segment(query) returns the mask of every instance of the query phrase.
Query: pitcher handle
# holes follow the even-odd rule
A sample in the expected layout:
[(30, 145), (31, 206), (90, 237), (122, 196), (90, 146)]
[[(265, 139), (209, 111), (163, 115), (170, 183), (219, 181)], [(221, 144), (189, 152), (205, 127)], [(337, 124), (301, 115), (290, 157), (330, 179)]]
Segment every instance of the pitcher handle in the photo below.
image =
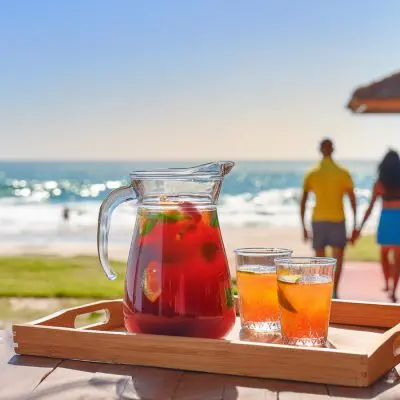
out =
[(109, 280), (115, 280), (117, 276), (113, 269), (111, 268), (108, 257), (108, 237), (109, 233), (111, 216), (116, 207), (125, 202), (136, 198), (133, 190), (131, 186), (123, 186), (110, 192), (103, 202), (100, 207), (98, 220), (97, 241), (98, 256), (102, 267)]

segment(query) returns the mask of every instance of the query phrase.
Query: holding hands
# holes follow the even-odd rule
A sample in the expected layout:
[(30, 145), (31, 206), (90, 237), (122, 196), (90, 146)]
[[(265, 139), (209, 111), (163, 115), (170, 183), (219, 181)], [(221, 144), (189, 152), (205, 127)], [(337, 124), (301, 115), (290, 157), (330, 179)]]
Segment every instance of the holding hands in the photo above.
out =
[(356, 244), (354, 243), (359, 239), (361, 235), (361, 231), (360, 229), (355, 227), (353, 230), (352, 235), (350, 239), (350, 243), (352, 244)]

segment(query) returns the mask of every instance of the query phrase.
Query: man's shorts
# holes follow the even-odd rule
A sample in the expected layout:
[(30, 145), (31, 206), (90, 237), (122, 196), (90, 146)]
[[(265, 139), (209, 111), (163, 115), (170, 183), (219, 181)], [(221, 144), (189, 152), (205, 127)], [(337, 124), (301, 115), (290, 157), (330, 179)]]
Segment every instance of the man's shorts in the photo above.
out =
[(312, 222), (313, 240), (313, 250), (325, 248), (327, 246), (340, 248), (344, 248), (347, 243), (346, 228), (345, 222), (314, 221)]

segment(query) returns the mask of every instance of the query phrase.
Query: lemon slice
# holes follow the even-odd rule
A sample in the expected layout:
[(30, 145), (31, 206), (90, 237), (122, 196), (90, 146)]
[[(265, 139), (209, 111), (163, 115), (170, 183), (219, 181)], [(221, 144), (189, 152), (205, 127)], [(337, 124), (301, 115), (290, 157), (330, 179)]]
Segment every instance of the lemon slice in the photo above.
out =
[(299, 275), (295, 274), (293, 275), (282, 275), (278, 277), (278, 280), (285, 283), (294, 283), (292, 284), (300, 283), (302, 279), (302, 275)]
[(157, 263), (155, 261), (151, 261), (145, 269), (143, 275), (142, 284), (143, 292), (148, 299), (152, 302), (154, 302), (158, 299), (161, 294), (162, 290), (161, 285), (162, 284), (161, 279), (161, 266)]
[(289, 312), (293, 313), (297, 313), (297, 311), (291, 303), (286, 297), (284, 292), (279, 286), (277, 291), (278, 297), (278, 301), (280, 306), (285, 309)]

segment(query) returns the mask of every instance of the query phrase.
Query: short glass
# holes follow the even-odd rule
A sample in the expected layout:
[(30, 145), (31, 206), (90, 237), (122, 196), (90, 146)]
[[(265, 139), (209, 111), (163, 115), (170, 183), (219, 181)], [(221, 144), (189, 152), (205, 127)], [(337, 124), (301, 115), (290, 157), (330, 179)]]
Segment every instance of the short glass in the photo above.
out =
[(237, 283), (239, 295), (239, 309), (242, 328), (251, 332), (266, 333), (275, 333), (280, 331), (278, 298), (277, 297), (277, 285), (276, 270), (274, 262), (275, 258), (290, 257), (292, 253), (292, 249), (276, 248), (243, 248), (234, 250), (236, 257), (236, 268)]
[(291, 258), (279, 258), (274, 261), (277, 269), (278, 291), (278, 298), (280, 310), (280, 317), (282, 339), (283, 343), (293, 345), (322, 347), (327, 345), (327, 338), (330, 314), (334, 275), (336, 260), (332, 258), (318, 257), (312, 258), (295, 257)]

